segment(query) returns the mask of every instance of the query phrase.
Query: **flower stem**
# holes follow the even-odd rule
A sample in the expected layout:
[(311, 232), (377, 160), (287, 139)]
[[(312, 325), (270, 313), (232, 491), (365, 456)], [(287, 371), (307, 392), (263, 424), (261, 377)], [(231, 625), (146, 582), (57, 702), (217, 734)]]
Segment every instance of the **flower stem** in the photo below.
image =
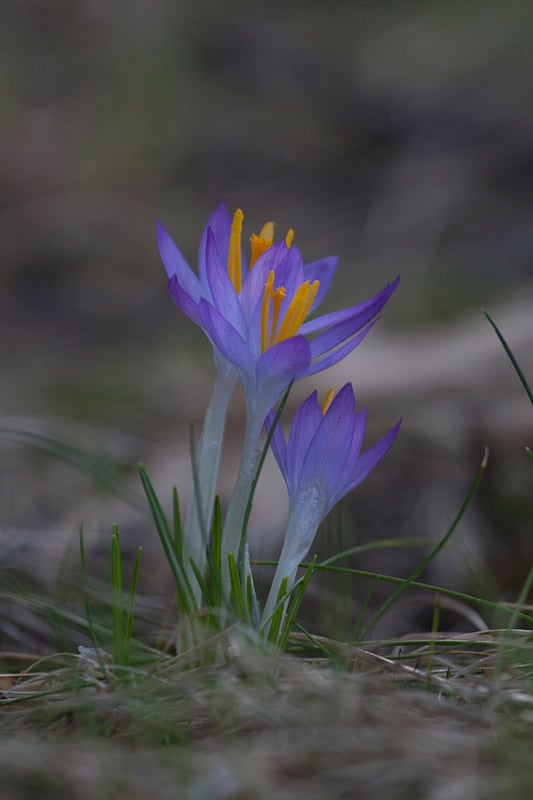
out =
[[(207, 552), (223, 437), (228, 407), (234, 390), (237, 374), (233, 368), (217, 362), (217, 377), (211, 401), (206, 413), (194, 465), (194, 487), (186, 518), (183, 546), (183, 563), (190, 574), (190, 560), (193, 560), (200, 573), (204, 575), (207, 558)], [(203, 593), (193, 575), (192, 585), (194, 595), (199, 607)]]
[[(262, 616), (262, 625), (265, 625), (273, 614), (278, 601), (279, 592), (283, 582), (286, 578), (286, 592), (290, 592), (295, 582), (298, 566), (308, 553), (315, 537), (319, 525), (324, 515), (325, 502), (320, 493), (315, 487), (311, 486), (307, 491), (302, 493), (290, 511), (283, 546)], [(285, 614), (287, 602), (284, 607)]]
[(256, 416), (248, 416), (245, 429), (243, 447), (238, 473), (233, 494), (228, 505), (222, 536), (222, 565), (223, 587), (225, 596), (229, 598), (231, 586), (229, 577), (228, 558), (229, 553), (234, 555), (238, 565), (242, 568), (245, 542), (241, 541), (244, 522), (250, 493), (261, 454), (258, 444), (262, 426), (262, 419)]

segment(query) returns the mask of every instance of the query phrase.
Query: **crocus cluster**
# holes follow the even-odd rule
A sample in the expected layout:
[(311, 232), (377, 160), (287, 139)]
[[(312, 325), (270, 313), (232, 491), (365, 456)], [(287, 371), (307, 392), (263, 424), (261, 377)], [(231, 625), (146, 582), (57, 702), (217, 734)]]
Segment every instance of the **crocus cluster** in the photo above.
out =
[[(245, 552), (242, 527), (260, 453), (259, 442), (265, 420), (271, 425), (273, 408), (292, 381), (318, 373), (339, 362), (361, 343), (398, 284), (398, 278), (367, 302), (320, 316), (314, 315), (329, 289), (338, 261), (330, 256), (305, 265), (292, 230), (275, 243), (273, 222), (266, 222), (259, 234), (250, 236), (250, 255), (246, 259), (242, 245), (243, 213), (239, 208), (231, 218), (223, 203), (215, 209), (202, 234), (198, 257), (198, 275), (193, 271), (163, 226), (158, 224), (158, 248), (167, 273), (169, 294), (181, 311), (207, 335), (213, 350), (218, 377), (196, 457), (196, 495), (190, 506), (185, 527), (184, 560), (191, 559), (203, 573), (226, 413), (236, 380), (240, 378), (245, 394), (247, 415), (240, 468), (227, 512), (222, 537), (222, 565), (224, 585), (229, 589), (228, 556)], [(398, 428), (361, 456), (366, 413), (356, 414), (353, 390), (347, 384), (324, 409), (319, 408), (315, 394), (306, 400), (297, 415), (286, 443), (280, 430), (273, 431), (272, 447), (287, 484), (290, 500), (290, 516), (281, 559), (265, 612), (272, 606), (271, 599), (284, 576), (292, 583), (298, 562), (308, 552), (320, 521), (338, 501), (369, 473), (393, 442)]]

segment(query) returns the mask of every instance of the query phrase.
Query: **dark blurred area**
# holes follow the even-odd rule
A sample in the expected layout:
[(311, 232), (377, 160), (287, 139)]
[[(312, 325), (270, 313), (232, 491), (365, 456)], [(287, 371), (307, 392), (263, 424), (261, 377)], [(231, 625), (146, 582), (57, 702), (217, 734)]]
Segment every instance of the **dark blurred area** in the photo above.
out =
[[(514, 599), (532, 561), (532, 465), (523, 448), (531, 439), (533, 410), (480, 307), (489, 307), (528, 376), (533, 381), (533, 107), (531, 103), (533, 6), (528, 2), (367, 2), (244, 3), (90, 0), (5, 0), (0, 28), (1, 137), (0, 194), (2, 365), (1, 568), (11, 575), (28, 572), (50, 590), (74, 563), (77, 528), (83, 520), (93, 549), (107, 548), (111, 522), (122, 522), (124, 543), (148, 550), (140, 588), (158, 590), (164, 572), (149, 521), (133, 506), (104, 489), (138, 493), (134, 464), (143, 459), (164, 496), (175, 482), (189, 491), (188, 422), (199, 422), (209, 397), (212, 372), (209, 345), (171, 303), (155, 243), (155, 222), (160, 218), (194, 266), (200, 233), (208, 214), (221, 199), (244, 209), (248, 235), (273, 218), (281, 235), (292, 226), (306, 262), (336, 252), (341, 262), (326, 310), (361, 302), (401, 272), (401, 285), (369, 339), (334, 374), (318, 378), (320, 388), (352, 379), (360, 401), (369, 407), (369, 442), (403, 415), (405, 427), (394, 451), (347, 505), (346, 546), (357, 541), (399, 535), (441, 537), (462, 502), (487, 443), (492, 457), (484, 483), (448, 554), (434, 569), (434, 581), (472, 592), (481, 576), (493, 595)], [(270, 555), (284, 518), (267, 497), (277, 478), (269, 477), (255, 517), (257, 554)], [(72, 469), (72, 453), (51, 454), (53, 439), (113, 461), (114, 467)], [(222, 492), (231, 490), (231, 470), (238, 453), (239, 411), (231, 421)], [(365, 567), (402, 574), (412, 558), (381, 553), (364, 561)], [(30, 444), (19, 433), (28, 431), (42, 438)], [(296, 399), (314, 386), (297, 389)]]

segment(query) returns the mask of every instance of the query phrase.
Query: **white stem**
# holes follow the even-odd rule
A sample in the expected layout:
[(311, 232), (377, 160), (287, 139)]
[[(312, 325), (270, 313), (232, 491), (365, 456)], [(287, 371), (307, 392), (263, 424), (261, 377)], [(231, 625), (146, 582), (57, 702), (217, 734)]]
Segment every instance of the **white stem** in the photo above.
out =
[[(269, 626), (269, 621), (274, 612), (278, 600), (278, 596), (283, 580), (287, 578), (286, 592), (290, 592), (295, 582), (298, 565), (306, 556), (314, 540), (319, 525), (323, 517), (325, 504), (324, 498), (317, 487), (312, 486), (307, 490), (299, 494), (290, 510), (284, 542), (278, 563), (264, 609), (261, 624)], [(285, 611), (287, 602), (283, 605)]]
[(235, 386), (237, 374), (234, 368), (220, 361), (217, 364), (217, 377), (211, 401), (206, 413), (196, 456), (196, 474), (193, 490), (186, 517), (183, 545), (183, 560), (187, 573), (190, 577), (193, 592), (197, 605), (201, 605), (201, 590), (189, 566), (191, 558), (203, 575), (205, 571), (208, 541), (211, 528), (212, 515), (227, 411)]
[(223, 586), (225, 595), (228, 599), (230, 595), (230, 587), (228, 563), (228, 555), (232, 552), (237, 563), (240, 549), (243, 524), (252, 483), (261, 454), (258, 444), (263, 421), (257, 416), (252, 417), (248, 414), (245, 430), (243, 446), (239, 469), (233, 493), (228, 506), (223, 530), (221, 547)]

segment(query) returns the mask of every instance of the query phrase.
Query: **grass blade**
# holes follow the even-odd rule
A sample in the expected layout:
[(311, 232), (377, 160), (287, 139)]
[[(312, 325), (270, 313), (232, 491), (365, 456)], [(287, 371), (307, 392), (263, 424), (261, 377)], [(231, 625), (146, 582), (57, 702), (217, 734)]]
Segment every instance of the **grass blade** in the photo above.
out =
[(175, 540), (158, 499), (143, 464), (139, 464), (138, 468), (141, 479), (159, 537), (168, 563), (174, 577), (182, 610), (188, 614), (197, 613), (198, 609), (192, 591), (190, 582), (182, 561), (178, 558), (175, 547)]
[(127, 646), (125, 632), (125, 625), (123, 601), (123, 581), (119, 535), (116, 523), (113, 527), (111, 542), (111, 604), (112, 626), (113, 654), (113, 662), (115, 666), (127, 666)]
[(173, 487), (172, 495), (173, 503), (173, 523), (174, 543), (174, 547), (178, 561), (182, 562), (183, 529), (181, 521), (181, 516), (178, 492), (176, 487)]
[(278, 593), (274, 612), (272, 616), (267, 641), (274, 644), (277, 642), (284, 614), (285, 607), (287, 600), (287, 590), (288, 578), (284, 577), (281, 583)]
[(213, 532), (211, 546), (209, 550), (209, 563), (211, 578), (211, 592), (213, 600), (213, 604), (215, 608), (221, 607), (223, 598), (222, 569), (222, 517), (221, 512), (220, 497), (216, 495), (214, 504), (213, 519)]
[(241, 582), (235, 558), (233, 553), (228, 553), (228, 562), (231, 591), (231, 598), (235, 611), (239, 618), (244, 620), (247, 619), (245, 599), (244, 598)]
[(309, 582), (315, 571), (317, 556), (315, 556), (307, 567), (305, 572), (301, 579), (296, 584), (293, 598), (286, 615), (281, 635), (279, 639), (278, 644), (281, 650), (285, 650), (291, 630), (296, 621), (296, 617), (298, 613), (306, 591)]
[(488, 312), (485, 308), (481, 308), (481, 310), (490, 324), (493, 328), (504, 349), (516, 372), (527, 394), (532, 405), (533, 405), (533, 391), (529, 385), (512, 351), (500, 330)]

